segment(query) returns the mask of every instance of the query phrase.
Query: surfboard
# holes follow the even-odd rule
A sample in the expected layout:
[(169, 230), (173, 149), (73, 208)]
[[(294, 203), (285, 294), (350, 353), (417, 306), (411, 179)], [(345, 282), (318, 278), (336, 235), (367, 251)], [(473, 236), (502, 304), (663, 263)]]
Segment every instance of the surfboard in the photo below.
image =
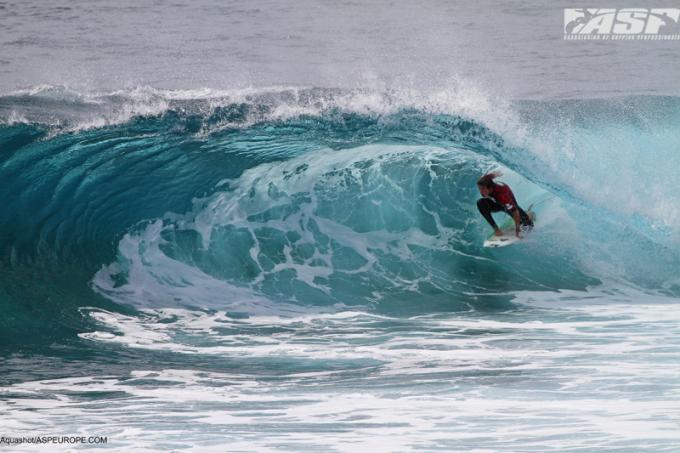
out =
[[(503, 236), (496, 236), (493, 232), (484, 242), (482, 247), (491, 248), (497, 248), (512, 245), (522, 240), (515, 235), (515, 225), (514, 220), (511, 218), (502, 223), (499, 227), (503, 233)], [(536, 215), (532, 210), (533, 204), (529, 206), (526, 212), (535, 223), (536, 220)], [(529, 234), (530, 230), (522, 232), (522, 236)]]

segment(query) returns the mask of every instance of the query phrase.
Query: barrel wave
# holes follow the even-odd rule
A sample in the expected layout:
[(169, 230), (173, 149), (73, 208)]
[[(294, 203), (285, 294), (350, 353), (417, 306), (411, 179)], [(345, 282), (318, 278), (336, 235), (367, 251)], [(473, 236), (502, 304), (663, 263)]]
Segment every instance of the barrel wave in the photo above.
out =
[[(0, 240), (3, 345), (12, 348), (81, 340), (76, 335), (92, 329), (95, 321), (81, 312), (84, 306), (131, 314), (139, 309), (186, 308), (223, 311), (236, 318), (262, 314), (282, 316), (356, 309), (394, 317), (444, 312), (498, 310), (510, 305), (518, 292), (580, 290), (610, 282), (650, 293), (675, 296), (680, 293), (678, 244), (680, 205), (674, 186), (678, 161), (680, 99), (667, 97), (501, 103), (461, 89), (430, 93), (390, 91), (273, 88), (265, 90), (169, 92), (144, 88), (123, 92), (84, 95), (56, 87), (43, 87), (0, 97), (0, 175), (1, 179)], [(476, 178), (491, 169), (501, 169), (523, 207), (534, 204), (538, 219), (536, 231), (519, 245), (498, 251), (480, 247), (489, 229), (476, 211)]]

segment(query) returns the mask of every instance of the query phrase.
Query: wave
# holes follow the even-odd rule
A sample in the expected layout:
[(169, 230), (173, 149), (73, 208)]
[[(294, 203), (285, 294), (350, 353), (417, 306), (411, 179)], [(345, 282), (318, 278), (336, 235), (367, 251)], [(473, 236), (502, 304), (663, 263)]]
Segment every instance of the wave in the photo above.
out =
[[(41, 87), (0, 97), (0, 137), (3, 208), (0, 212), (0, 247), (6, 308), (24, 322), (47, 323), (51, 315), (62, 316), (56, 335), (80, 328), (80, 320), (62, 318), (80, 306), (139, 307), (189, 306), (238, 312), (283, 314), (309, 310), (337, 310), (350, 305), (395, 314), (448, 310), (472, 310), (509, 302), (517, 291), (582, 289), (606, 280), (655, 292), (678, 294), (678, 196), (671, 189), (678, 157), (680, 102), (677, 98), (643, 97), (598, 100), (502, 103), (462, 85), (436, 92), (280, 88), (222, 91), (162, 91), (144, 87), (126, 92), (84, 94), (57, 87)], [(476, 177), (492, 168), (502, 168), (523, 206), (537, 202), (538, 228), (522, 245), (499, 251), (482, 250), (480, 243), (489, 230), (476, 211)], [(43, 314), (29, 322), (38, 305)], [(16, 330), (17, 323), (5, 320), (6, 327)]]

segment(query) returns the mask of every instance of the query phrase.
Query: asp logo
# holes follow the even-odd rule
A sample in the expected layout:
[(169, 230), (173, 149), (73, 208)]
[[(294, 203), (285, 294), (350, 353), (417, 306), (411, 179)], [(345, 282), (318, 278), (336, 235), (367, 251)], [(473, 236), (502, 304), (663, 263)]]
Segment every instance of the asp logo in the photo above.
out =
[(615, 40), (637, 39), (642, 40), (680, 40), (680, 8), (623, 8), (619, 9), (605, 8), (569, 8), (564, 10), (564, 39), (571, 40), (580, 40), (589, 39), (604, 40), (608, 39)]

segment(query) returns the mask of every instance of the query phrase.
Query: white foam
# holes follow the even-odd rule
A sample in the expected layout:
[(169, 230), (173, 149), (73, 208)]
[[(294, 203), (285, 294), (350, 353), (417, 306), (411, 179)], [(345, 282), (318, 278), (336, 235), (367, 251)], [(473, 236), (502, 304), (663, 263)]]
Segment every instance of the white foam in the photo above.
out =
[[(404, 451), (428, 449), (495, 451), (581, 451), (594, 448), (671, 450), (680, 440), (676, 421), (680, 415), (680, 383), (676, 367), (680, 357), (677, 300), (603, 288), (581, 291), (519, 293), (520, 308), (500, 313), (435, 314), (409, 318), (394, 318), (358, 312), (306, 315), (295, 318), (265, 316), (233, 321), (223, 313), (175, 309), (147, 310), (137, 317), (90, 309), (84, 311), (106, 331), (116, 335), (118, 346), (189, 354), (205, 365), (216, 358), (229, 364), (226, 371), (195, 370), (187, 358), (187, 367), (139, 369), (120, 375), (87, 376), (26, 382), (0, 388), (0, 409), (8, 434), (62, 432), (109, 436), (109, 446), (115, 451), (171, 448), (201, 451), (275, 451), (325, 448), (330, 451)], [(94, 341), (110, 342), (110, 337), (88, 337)]]

